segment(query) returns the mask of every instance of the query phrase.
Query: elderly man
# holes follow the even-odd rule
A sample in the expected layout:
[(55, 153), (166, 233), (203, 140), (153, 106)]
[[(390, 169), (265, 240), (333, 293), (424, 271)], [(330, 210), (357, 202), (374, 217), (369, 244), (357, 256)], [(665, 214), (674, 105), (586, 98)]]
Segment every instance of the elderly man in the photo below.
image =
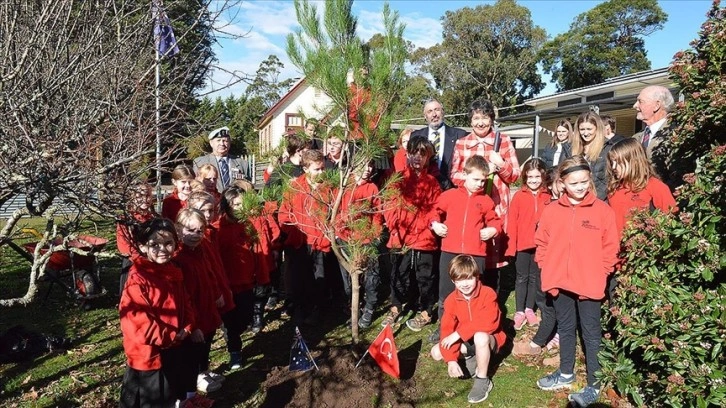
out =
[(241, 179), (249, 179), (249, 166), (247, 161), (237, 156), (229, 154), (231, 139), (228, 127), (221, 127), (210, 132), (208, 137), (210, 145), (212, 148), (212, 153), (195, 159), (193, 163), (194, 172), (197, 173), (199, 168), (206, 164), (211, 164), (218, 170), (217, 189), (221, 194), (234, 180)]
[(417, 130), (411, 133), (411, 138), (417, 136), (421, 136), (425, 137), (434, 144), (435, 150), (435, 157), (431, 160), (435, 160), (440, 170), (440, 174), (438, 178), (439, 183), (444, 190), (454, 186), (450, 179), (451, 164), (455, 145), (458, 139), (467, 135), (466, 131), (462, 129), (450, 127), (444, 124), (444, 109), (442, 104), (434, 99), (430, 99), (424, 106), (423, 112), (428, 126)]
[(678, 178), (669, 171), (670, 164), (669, 152), (665, 151), (665, 145), (662, 144), (671, 132), (668, 121), (668, 114), (674, 106), (674, 99), (668, 88), (661, 86), (648, 86), (641, 91), (633, 107), (637, 112), (636, 117), (646, 125), (643, 130), (633, 136), (642, 144), (657, 173), (667, 185), (673, 188), (681, 182)]

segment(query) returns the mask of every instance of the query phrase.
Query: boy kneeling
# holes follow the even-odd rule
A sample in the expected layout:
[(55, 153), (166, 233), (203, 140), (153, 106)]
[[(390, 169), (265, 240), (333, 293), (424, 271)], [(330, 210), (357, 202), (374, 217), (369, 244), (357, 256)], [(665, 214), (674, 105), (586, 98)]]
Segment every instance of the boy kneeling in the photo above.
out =
[(459, 357), (463, 355), (468, 373), (475, 381), (468, 396), (468, 403), (477, 403), (485, 400), (494, 385), (487, 376), (491, 354), (497, 352), (499, 345), (503, 345), (506, 340), (506, 335), (500, 328), (500, 313), (495, 292), (490, 288), (481, 284), (479, 267), (473, 257), (468, 255), (458, 255), (449, 263), (449, 275), (457, 289), (447, 297), (444, 303), (444, 312), (441, 322), (441, 341), (431, 349), (431, 356), (437, 361), (444, 360), (447, 364), (449, 377), (461, 378), (465, 376), (458, 362)]

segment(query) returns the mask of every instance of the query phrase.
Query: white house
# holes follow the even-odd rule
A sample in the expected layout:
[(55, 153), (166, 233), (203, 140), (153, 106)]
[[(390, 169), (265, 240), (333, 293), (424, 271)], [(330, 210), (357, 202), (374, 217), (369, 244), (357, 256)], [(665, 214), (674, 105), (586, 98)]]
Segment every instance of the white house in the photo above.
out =
[(311, 86), (302, 78), (294, 84), (290, 90), (274, 105), (264, 114), (258, 126), (260, 154), (264, 154), (279, 145), (285, 133), (289, 131), (298, 131), (304, 127), (304, 118), (313, 118), (320, 119), (324, 114), (330, 110), (331, 100), (324, 92)]

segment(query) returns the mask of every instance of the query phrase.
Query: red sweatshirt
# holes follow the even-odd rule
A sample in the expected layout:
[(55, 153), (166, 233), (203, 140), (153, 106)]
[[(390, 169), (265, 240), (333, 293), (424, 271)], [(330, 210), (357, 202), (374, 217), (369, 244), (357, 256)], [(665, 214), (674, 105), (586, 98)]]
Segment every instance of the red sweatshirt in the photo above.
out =
[(390, 236), (387, 246), (393, 249), (408, 248), (418, 250), (432, 251), (438, 248), (437, 239), (430, 227), (430, 220), (437, 216), (435, 210), (435, 203), (441, 193), (441, 189), (435, 177), (425, 172), (417, 174), (408, 166), (402, 173), (402, 178), (390, 186), (393, 192), (392, 199), (384, 203), (384, 217), (390, 232)]
[(496, 294), (492, 289), (477, 282), (477, 286), (468, 300), (456, 289), (444, 300), (444, 311), (441, 321), (441, 341), (455, 331), (460, 335), (461, 341), (457, 342), (447, 350), (440, 343), (440, 350), (445, 362), (457, 361), (460, 354), (460, 342), (471, 340), (476, 332), (485, 332), (495, 337), (499, 348), (503, 347), (506, 341), (506, 333), (500, 329), (500, 313)]
[(218, 229), (218, 221), (208, 226), (205, 234), (205, 238), (200, 245), (203, 251), (203, 255), (209, 262), (215, 275), (215, 279), (218, 289), (223, 296), (225, 305), (219, 309), (219, 313), (223, 314), (235, 308), (235, 306), (232, 293), (216, 239)]
[(201, 244), (194, 248), (184, 245), (174, 258), (174, 263), (182, 269), (185, 286), (195, 313), (195, 320), (199, 329), (206, 335), (214, 333), (221, 324), (221, 317), (215, 302), (223, 294), (216, 280), (216, 274), (213, 269), (212, 264), (206, 255), (202, 244)]
[(622, 232), (629, 217), (631, 212), (635, 209), (649, 209), (652, 202), (653, 207), (665, 213), (676, 212), (677, 208), (676, 202), (667, 185), (655, 177), (651, 177), (648, 182), (644, 190), (636, 193), (624, 188), (617, 189), (613, 194), (608, 197), (608, 202), (615, 212), (618, 236), (622, 238)]
[(186, 207), (186, 200), (182, 201), (178, 195), (178, 193), (175, 189), (170, 195), (165, 198), (162, 203), (162, 217), (167, 218), (175, 222), (178, 214), (180, 210)]
[(320, 186), (314, 191), (306, 179), (306, 173), (291, 181), (290, 187), (284, 196), (278, 215), (280, 229), (287, 234), (285, 246), (299, 249), (302, 245), (310, 245), (313, 250), (319, 250), (325, 252), (329, 252), (331, 248), (331, 243), (325, 236), (323, 232), (328, 214), (328, 204), (332, 202), (331, 192), (327, 188)]
[(523, 188), (515, 193), (510, 204), (508, 215), (509, 219), (508, 237), (509, 239), (505, 256), (514, 256), (517, 251), (522, 251), (536, 248), (534, 240), (535, 230), (543, 209), (551, 200), (551, 195), (544, 187), (534, 193), (526, 187), (521, 187)]
[[(366, 245), (382, 235), (383, 216), (378, 187), (374, 183), (367, 181), (363, 181), (344, 192), (339, 210), (337, 215), (338, 221), (336, 224), (336, 235), (344, 241), (348, 242), (355, 241)], [(349, 228), (352, 223), (357, 223), (356, 231), (353, 231)], [(362, 218), (366, 220), (361, 222)]]
[(235, 222), (224, 216), (220, 218), (218, 231), (216, 237), (223, 266), (227, 276), (230, 288), (233, 293), (239, 293), (244, 291), (253, 289), (255, 284), (255, 272), (257, 267), (254, 254), (252, 250), (252, 241), (249, 234), (253, 232), (251, 224), (244, 222)]
[(502, 231), (502, 222), (495, 212), (494, 203), (491, 198), (482, 192), (470, 194), (464, 186), (447, 190), (440, 195), (436, 203), (437, 216), (432, 221), (444, 222), (448, 230), (446, 237), (442, 238), (440, 250), (452, 253), (479, 256), (486, 256), (487, 242), (480, 239), (480, 230), (489, 227), (495, 228), (500, 235)]
[(258, 285), (266, 285), (270, 283), (270, 274), (276, 267), (275, 257), (273, 251), (273, 242), (279, 239), (280, 231), (271, 215), (267, 213), (266, 208), (261, 215), (249, 218), (255, 230), (257, 236), (253, 241), (252, 249), (255, 256), (257, 267), (255, 271), (255, 280)]
[(132, 368), (143, 371), (156, 370), (161, 368), (160, 350), (175, 345), (175, 339), (178, 332), (183, 329), (190, 333), (195, 329), (194, 315), (191, 303), (184, 287), (182, 271), (172, 263), (156, 264), (143, 257), (138, 257), (134, 261), (129, 273), (127, 282), (123, 291), (119, 306), (121, 329), (123, 336), (123, 345), (128, 365)]
[(535, 259), (541, 268), (541, 282), (543, 291), (556, 295), (560, 289), (568, 291), (590, 299), (598, 300), (604, 298), (607, 276), (612, 272), (617, 259), (619, 244), (614, 210), (589, 191), (583, 201), (576, 205), (571, 204), (566, 194), (545, 207), (535, 237), (537, 247)]

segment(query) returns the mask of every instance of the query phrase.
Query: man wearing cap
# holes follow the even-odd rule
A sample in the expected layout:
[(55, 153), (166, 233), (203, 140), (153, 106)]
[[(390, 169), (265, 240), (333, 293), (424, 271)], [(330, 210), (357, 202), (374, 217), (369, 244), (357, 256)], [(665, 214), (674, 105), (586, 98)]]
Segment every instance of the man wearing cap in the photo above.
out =
[(217, 188), (220, 193), (224, 191), (234, 180), (241, 179), (245, 179), (249, 180), (249, 176), (248, 172), (249, 166), (247, 161), (238, 156), (233, 155), (229, 153), (231, 142), (229, 128), (225, 126), (214, 130), (209, 133), (209, 142), (212, 149), (212, 153), (206, 155), (195, 159), (193, 165), (194, 172), (197, 173), (199, 168), (206, 164), (211, 164), (218, 170)]

